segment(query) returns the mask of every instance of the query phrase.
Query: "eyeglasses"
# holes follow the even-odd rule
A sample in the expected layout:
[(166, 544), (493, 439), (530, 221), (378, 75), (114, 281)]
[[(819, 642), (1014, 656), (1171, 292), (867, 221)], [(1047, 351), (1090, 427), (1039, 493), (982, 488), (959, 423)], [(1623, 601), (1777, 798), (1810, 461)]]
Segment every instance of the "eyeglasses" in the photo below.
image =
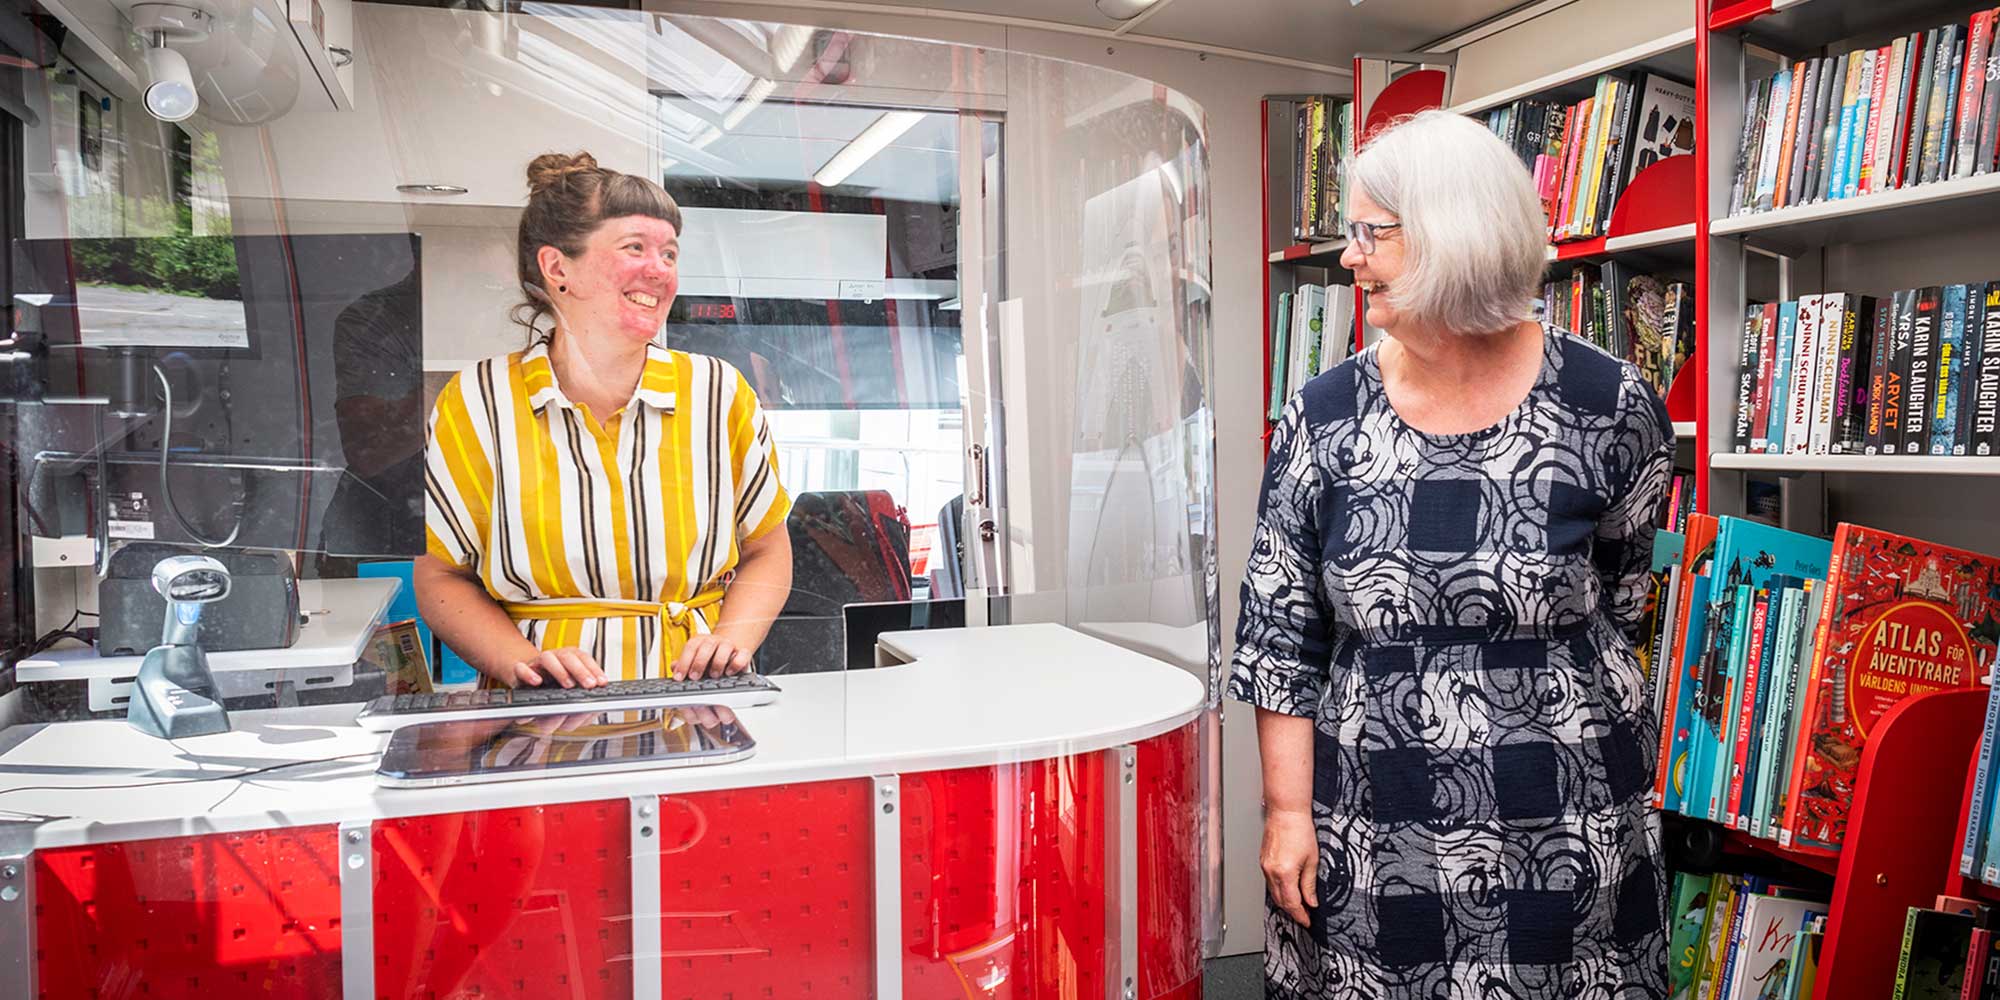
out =
[(1384, 233), (1399, 231), (1402, 223), (1371, 223), (1356, 220), (1348, 222), (1347, 227), (1348, 239), (1363, 255), (1372, 255), (1377, 247), (1377, 237)]

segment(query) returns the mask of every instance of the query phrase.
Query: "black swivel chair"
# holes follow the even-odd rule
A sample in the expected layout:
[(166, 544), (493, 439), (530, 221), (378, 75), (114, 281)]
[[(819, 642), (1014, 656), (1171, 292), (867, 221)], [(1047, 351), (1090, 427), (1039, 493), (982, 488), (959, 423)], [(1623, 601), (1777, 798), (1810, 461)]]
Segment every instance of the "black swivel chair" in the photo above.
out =
[(884, 490), (805, 493), (797, 496), (787, 523), (793, 554), (794, 573), (791, 593), (757, 656), (757, 669), (767, 675), (838, 670), (850, 666), (842, 611), (847, 605), (910, 601), (912, 594), (909, 553), (910, 526), (904, 511)]

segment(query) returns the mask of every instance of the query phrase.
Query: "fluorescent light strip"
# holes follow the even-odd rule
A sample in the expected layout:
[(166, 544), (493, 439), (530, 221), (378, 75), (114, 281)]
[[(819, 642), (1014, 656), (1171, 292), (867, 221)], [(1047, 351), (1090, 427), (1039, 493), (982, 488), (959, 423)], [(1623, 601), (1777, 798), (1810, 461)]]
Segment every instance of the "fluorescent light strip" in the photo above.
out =
[(813, 181), (822, 187), (838, 186), (883, 149), (914, 127), (923, 117), (924, 113), (915, 111), (891, 111), (883, 114), (828, 160), (814, 176)]
[(774, 80), (759, 78), (749, 86), (722, 120), (723, 129), (733, 131), (759, 106), (773, 93), (776, 85)]

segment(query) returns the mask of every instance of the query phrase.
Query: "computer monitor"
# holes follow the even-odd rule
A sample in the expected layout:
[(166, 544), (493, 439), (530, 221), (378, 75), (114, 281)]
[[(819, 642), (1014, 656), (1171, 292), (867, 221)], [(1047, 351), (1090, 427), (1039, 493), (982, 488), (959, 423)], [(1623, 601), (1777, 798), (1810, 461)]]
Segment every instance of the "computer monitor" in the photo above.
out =
[[(44, 365), (40, 405), (20, 406), (16, 424), (29, 533), (43, 536), (92, 535), (314, 551), (346, 556), (413, 556), (423, 551), (422, 455), (425, 441), (420, 238), (414, 233), (325, 235), (26, 240), (15, 242), (15, 314)], [(162, 488), (162, 443), (168, 468)]]

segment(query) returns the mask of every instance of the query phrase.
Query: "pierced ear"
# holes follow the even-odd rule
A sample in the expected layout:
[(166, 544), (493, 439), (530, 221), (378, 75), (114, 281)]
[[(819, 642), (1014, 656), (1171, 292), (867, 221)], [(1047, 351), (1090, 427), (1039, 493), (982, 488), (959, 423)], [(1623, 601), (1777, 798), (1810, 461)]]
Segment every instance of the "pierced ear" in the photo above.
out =
[(537, 261), (543, 280), (544, 288), (567, 292), (567, 258), (560, 250), (552, 246), (544, 245), (537, 252)]

